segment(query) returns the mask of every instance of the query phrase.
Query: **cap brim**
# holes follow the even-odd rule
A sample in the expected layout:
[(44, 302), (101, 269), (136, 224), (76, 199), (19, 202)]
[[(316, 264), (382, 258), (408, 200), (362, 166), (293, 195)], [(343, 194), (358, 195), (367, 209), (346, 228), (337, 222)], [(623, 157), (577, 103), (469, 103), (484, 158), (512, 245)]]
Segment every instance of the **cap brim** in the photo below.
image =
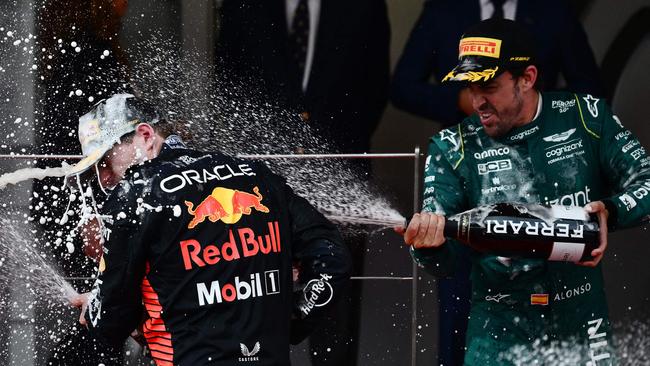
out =
[(499, 66), (495, 66), (490, 68), (486, 68), (481, 70), (469, 70), (467, 71), (461, 70), (461, 65), (458, 65), (445, 76), (442, 80), (442, 82), (454, 81), (459, 82), (468, 82), (472, 83), (477, 82), (486, 82), (496, 77), (501, 71)]
[(97, 162), (101, 159), (104, 155), (112, 146), (107, 146), (109, 147), (105, 147), (98, 149), (94, 150), (93, 152), (82, 159), (70, 169), (66, 175), (67, 178), (72, 175), (76, 175), (84, 172), (94, 165)]

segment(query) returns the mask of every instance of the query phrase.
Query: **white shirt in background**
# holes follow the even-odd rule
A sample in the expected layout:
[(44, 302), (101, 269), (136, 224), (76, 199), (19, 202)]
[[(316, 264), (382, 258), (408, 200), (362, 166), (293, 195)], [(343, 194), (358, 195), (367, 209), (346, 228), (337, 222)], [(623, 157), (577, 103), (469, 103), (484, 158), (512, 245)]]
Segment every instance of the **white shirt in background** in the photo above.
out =
[[(516, 9), (518, 0), (505, 0), (503, 7), (503, 13), (505, 19), (515, 20)], [(480, 5), (481, 9), (481, 21), (492, 17), (494, 10), (494, 6), (490, 0), (479, 0)]]
[[(314, 52), (320, 14), (321, 2), (320, 0), (307, 0), (307, 4), (309, 9), (310, 23), (308, 45), (304, 71), (302, 82), (302, 89), (304, 92), (307, 88), (310, 74), (313, 62)], [(295, 12), (300, 0), (285, 0), (286, 8), (287, 29), (290, 34), (291, 33), (293, 20)]]

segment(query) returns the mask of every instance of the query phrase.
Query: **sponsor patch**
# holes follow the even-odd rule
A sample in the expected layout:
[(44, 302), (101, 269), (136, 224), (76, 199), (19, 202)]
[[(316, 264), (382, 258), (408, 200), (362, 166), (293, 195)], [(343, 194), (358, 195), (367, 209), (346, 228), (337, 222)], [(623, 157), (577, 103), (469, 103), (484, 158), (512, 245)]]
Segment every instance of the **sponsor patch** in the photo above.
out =
[(511, 159), (502, 159), (504, 160), (499, 160), (487, 162), (488, 163), (477, 164), (478, 173), (481, 175), (484, 175), (489, 173), (507, 170), (511, 170), (512, 168)]
[(443, 141), (447, 140), (448, 141), (456, 148), (459, 146), (459, 142), (458, 142), (456, 137), (457, 133), (452, 131), (448, 129), (444, 129), (439, 133), (440, 137), (440, 140)]
[(499, 147), (501, 148), (492, 149), (488, 149), (483, 151), (479, 153), (479, 152), (474, 153), (474, 157), (478, 160), (480, 160), (491, 157), (495, 157), (509, 154), (511, 152), (510, 151), (509, 147)]
[(176, 135), (169, 135), (165, 140), (165, 144), (167, 144), (170, 148), (175, 149), (187, 148), (186, 147), (184, 143), (180, 137)]
[(259, 212), (268, 213), (269, 208), (262, 204), (263, 196), (259, 193), (259, 188), (255, 186), (252, 193), (220, 187), (214, 188), (211, 194), (205, 198), (194, 208), (194, 203), (189, 201), (185, 201), (188, 213), (192, 216), (192, 220), (188, 223), (188, 229), (192, 229), (207, 219), (211, 222), (215, 223), (220, 220), (224, 223), (229, 224), (233, 224), (239, 221), (243, 215), (250, 215), (255, 210)]
[(621, 150), (622, 150), (623, 153), (626, 153), (634, 147), (640, 144), (638, 140), (634, 139), (624, 145)]
[(177, 157), (177, 160), (181, 162), (187, 166), (188, 165), (192, 164), (198, 160), (196, 158), (185, 155), (184, 155)]
[(631, 131), (627, 130), (620, 132), (615, 136), (615, 138), (617, 141), (621, 139), (622, 138), (626, 138), (631, 135)]
[(598, 117), (599, 113), (597, 106), (598, 101), (600, 100), (598, 98), (594, 98), (592, 95), (588, 95), (584, 97), (583, 98), (587, 104), (588, 110), (593, 117), (596, 118)]
[[(276, 294), (280, 294), (279, 269), (262, 273), (251, 273), (249, 280), (243, 276), (235, 276), (234, 281), (227, 283), (216, 280), (209, 283), (202, 282), (196, 284), (198, 300), (198, 305), (201, 306), (247, 300), (253, 298)], [(265, 285), (263, 289), (262, 285), (263, 281)]]
[(585, 186), (584, 190), (578, 191), (571, 194), (564, 195), (558, 198), (551, 200), (546, 199), (545, 204), (568, 206), (584, 206), (591, 201), (589, 196), (590, 188), (587, 186)]
[(553, 101), (552, 102), (552, 109), (558, 109), (560, 113), (564, 113), (570, 108), (574, 107), (576, 102), (575, 98), (570, 100), (566, 101), (561, 100)]
[(641, 167), (645, 167), (649, 165), (650, 165), (650, 157), (647, 156), (640, 160)]
[(591, 361), (586, 363), (587, 366), (595, 366), (599, 365), (599, 361), (610, 359), (611, 355), (608, 351), (607, 333), (604, 330), (600, 333), (600, 328), (603, 322), (602, 318), (587, 321), (587, 333), (589, 337), (589, 356)]
[(214, 166), (211, 170), (203, 169), (200, 171), (191, 169), (183, 171), (179, 173), (168, 176), (160, 181), (160, 188), (167, 193), (172, 193), (180, 190), (189, 185), (206, 183), (212, 180), (224, 181), (234, 177), (245, 176), (255, 176), (256, 174), (248, 164), (240, 164), (234, 167), (227, 164)]
[(481, 37), (467, 37), (462, 39), (461, 40), (459, 46), (459, 58), (470, 55), (474, 55), (495, 58), (500, 58), (500, 50), (502, 41), (498, 39)]
[(327, 305), (333, 299), (333, 289), (329, 281), (333, 277), (322, 273), (320, 278), (310, 280), (303, 289), (304, 301), (299, 307), (302, 313), (306, 316), (315, 308)]
[(642, 147), (639, 148), (633, 151), (630, 155), (636, 160), (637, 160), (642, 156), (645, 154), (645, 149)]
[(256, 233), (252, 228), (240, 227), (232, 227), (228, 232), (228, 240), (224, 242), (204, 244), (195, 239), (182, 240), (179, 244), (183, 263), (185, 270), (191, 270), (197, 268), (216, 265), (221, 261), (228, 262), (259, 255), (268, 255), (274, 253), (280, 253), (282, 249), (279, 225), (277, 221), (267, 222), (267, 230), (258, 230)]
[(574, 128), (566, 131), (549, 136), (543, 138), (544, 141), (549, 142), (562, 142), (568, 139), (576, 130), (576, 128)]
[(546, 148), (546, 152), (545, 154), (547, 158), (559, 157), (567, 153), (569, 153), (575, 150), (583, 147), (583, 143), (581, 139), (574, 139), (569, 141)]
[(514, 190), (518, 187), (517, 186), (513, 184), (511, 185), (499, 185), (487, 188), (484, 188), (481, 190), (483, 194), (492, 194), (497, 192), (510, 191)]
[(103, 282), (101, 279), (97, 278), (90, 293), (88, 301), (88, 313), (90, 322), (93, 326), (97, 326), (98, 321), (101, 319), (102, 307), (100, 291), (101, 286)]
[(510, 296), (510, 294), (504, 294), (498, 293), (497, 295), (491, 296), (489, 295), (485, 296), (485, 300), (488, 301), (492, 301), (498, 303), (500, 303), (501, 300)]
[(650, 193), (650, 181), (645, 181), (640, 188), (637, 188), (633, 193), (634, 197), (638, 199), (642, 199)]
[(240, 349), (243, 357), (241, 357), (237, 360), (240, 362), (246, 362), (259, 361), (259, 357), (255, 356), (260, 352), (261, 348), (260, 342), (256, 342), (252, 350), (249, 350), (247, 346), (243, 343), (240, 343)]
[(563, 160), (571, 158), (575, 156), (584, 154), (583, 145), (582, 139), (575, 139), (560, 143), (546, 148), (545, 156), (551, 160), (547, 160), (547, 164), (550, 165)]
[(515, 135), (511, 136), (510, 135), (510, 140), (515, 141), (520, 140), (533, 134), (539, 130), (539, 126), (535, 126), (535, 127), (529, 129), (521, 132)]

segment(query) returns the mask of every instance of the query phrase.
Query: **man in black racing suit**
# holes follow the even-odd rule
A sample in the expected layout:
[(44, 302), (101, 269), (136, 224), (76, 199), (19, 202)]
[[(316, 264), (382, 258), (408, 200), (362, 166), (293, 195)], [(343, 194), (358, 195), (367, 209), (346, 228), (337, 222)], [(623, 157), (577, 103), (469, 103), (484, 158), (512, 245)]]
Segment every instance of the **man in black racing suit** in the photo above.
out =
[[(83, 322), (89, 325), (89, 339), (97, 350), (93, 356), (110, 363), (110, 356), (139, 325), (156, 365), (289, 365), (289, 344), (298, 342), (306, 336), (349, 279), (350, 261), (349, 254), (336, 228), (304, 199), (296, 195), (284, 180), (260, 163), (236, 159), (218, 152), (212, 153), (187, 149), (176, 135), (166, 135), (157, 114), (131, 95), (117, 95), (100, 103), (80, 121), (80, 138), (86, 157), (70, 172), (75, 175), (96, 164), (98, 180), (102, 186), (114, 186), (101, 210), (103, 253), (95, 286), (91, 293), (76, 300), (77, 305), (88, 305)], [(301, 270), (295, 290), (292, 276), (292, 261), (299, 261)]]

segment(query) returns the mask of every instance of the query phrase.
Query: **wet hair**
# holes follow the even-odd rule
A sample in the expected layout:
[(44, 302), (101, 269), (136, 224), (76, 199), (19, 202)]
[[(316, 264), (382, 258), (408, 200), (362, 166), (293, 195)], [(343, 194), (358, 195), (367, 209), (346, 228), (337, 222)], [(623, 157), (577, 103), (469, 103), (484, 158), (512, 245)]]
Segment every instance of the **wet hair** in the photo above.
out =
[(153, 125), (153, 127), (156, 133), (166, 139), (168, 137), (173, 134), (177, 134), (175, 123), (166, 119), (162, 119), (157, 123)]
[[(165, 119), (162, 119), (156, 123), (150, 124), (153, 128), (156, 134), (160, 136), (165, 139), (171, 135), (176, 133), (176, 129), (174, 123)], [(119, 140), (123, 143), (131, 143), (135, 134), (135, 130), (122, 136)]]

